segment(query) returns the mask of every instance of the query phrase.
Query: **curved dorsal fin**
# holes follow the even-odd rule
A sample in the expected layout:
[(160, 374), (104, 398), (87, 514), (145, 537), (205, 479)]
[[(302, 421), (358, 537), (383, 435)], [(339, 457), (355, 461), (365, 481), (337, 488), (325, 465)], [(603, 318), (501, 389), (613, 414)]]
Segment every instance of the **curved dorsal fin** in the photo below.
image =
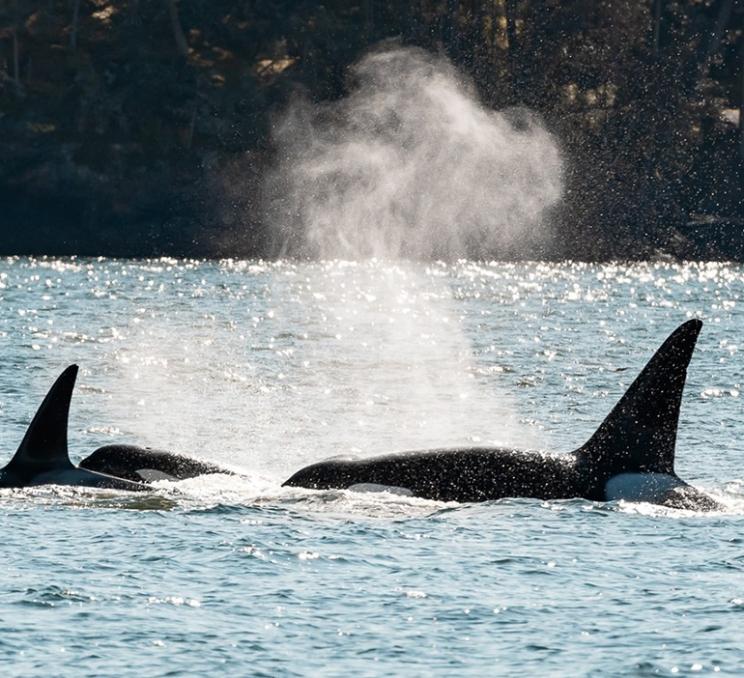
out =
[(70, 365), (56, 380), (37, 411), (17, 451), (5, 469), (20, 476), (34, 475), (46, 470), (71, 468), (73, 466), (69, 458), (67, 438), (69, 408), (78, 370), (78, 365)]
[(693, 319), (684, 323), (674, 331), (658, 350), (588, 442), (578, 450), (579, 457), (592, 465), (597, 474), (601, 469), (608, 475), (627, 471), (642, 472), (673, 473), (675, 449), (680, 406), (687, 370), (702, 324), (701, 320)]

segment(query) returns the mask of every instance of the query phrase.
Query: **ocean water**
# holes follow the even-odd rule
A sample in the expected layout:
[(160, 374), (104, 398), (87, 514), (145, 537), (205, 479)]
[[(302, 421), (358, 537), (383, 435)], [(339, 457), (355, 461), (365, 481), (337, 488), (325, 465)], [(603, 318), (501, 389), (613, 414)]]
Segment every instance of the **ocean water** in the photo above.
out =
[[(744, 456), (742, 413), (744, 267), (712, 263), (570, 264), (237, 261), (32, 259), (0, 260), (0, 437), (4, 461), (14, 452), (39, 402), (58, 373), (73, 361), (81, 366), (70, 422), (70, 451), (77, 461), (101, 444), (120, 442), (152, 445), (200, 456), (241, 472), (160, 484), (146, 495), (50, 487), (0, 492), (0, 665), (4, 676), (106, 676), (255, 675), (259, 676), (510, 675), (624, 676), (744, 673)], [(281, 481), (305, 463), (340, 454), (358, 456), (438, 445), (496, 444), (569, 451), (589, 437), (668, 333), (691, 316), (706, 322), (689, 370), (680, 423), (676, 468), (680, 476), (718, 498), (726, 510), (708, 515), (641, 504), (513, 499), (475, 505), (445, 504), (381, 493), (317, 492), (281, 487)]]

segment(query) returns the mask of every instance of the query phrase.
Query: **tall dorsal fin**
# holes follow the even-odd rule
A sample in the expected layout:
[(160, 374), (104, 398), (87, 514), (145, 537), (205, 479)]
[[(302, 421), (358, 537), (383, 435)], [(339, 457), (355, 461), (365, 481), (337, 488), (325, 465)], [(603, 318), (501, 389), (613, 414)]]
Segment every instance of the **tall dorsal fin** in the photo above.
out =
[(578, 452), (579, 458), (593, 466), (595, 480), (601, 480), (600, 475), (608, 476), (627, 471), (673, 473), (675, 449), (680, 406), (687, 370), (702, 324), (701, 320), (693, 319), (684, 323), (674, 331), (658, 350), (591, 438)]
[(68, 452), (67, 435), (69, 408), (78, 370), (78, 365), (70, 365), (55, 381), (35, 415), (17, 451), (5, 469), (21, 477), (40, 473), (46, 470), (73, 468)]

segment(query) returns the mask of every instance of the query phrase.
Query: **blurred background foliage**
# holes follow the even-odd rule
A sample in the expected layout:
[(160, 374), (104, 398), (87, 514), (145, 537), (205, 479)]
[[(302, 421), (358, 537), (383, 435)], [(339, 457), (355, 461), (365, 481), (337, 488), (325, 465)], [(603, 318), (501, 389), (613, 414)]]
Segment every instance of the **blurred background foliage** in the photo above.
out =
[(271, 122), (298, 88), (315, 101), (344, 96), (348, 66), (374, 45), (387, 38), (445, 54), (472, 78), (483, 102), (491, 107), (527, 106), (537, 111), (561, 142), (568, 166), (566, 199), (558, 216), (560, 235), (552, 250), (541, 255), (590, 259), (644, 257), (664, 253), (682, 257), (744, 257), (744, 32), (744, 0), (329, 0), (323, 3), (289, 0), (0, 0), (0, 253), (237, 256), (266, 254), (265, 226), (260, 218), (260, 179), (272, 156), (270, 134)]

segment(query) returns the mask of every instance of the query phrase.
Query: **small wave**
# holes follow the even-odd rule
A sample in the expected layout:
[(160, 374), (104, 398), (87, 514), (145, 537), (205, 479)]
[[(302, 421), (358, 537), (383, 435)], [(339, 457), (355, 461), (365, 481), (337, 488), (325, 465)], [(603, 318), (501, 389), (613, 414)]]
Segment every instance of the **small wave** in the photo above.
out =
[(621, 500), (614, 504), (617, 510), (622, 512), (650, 516), (666, 517), (676, 519), (688, 517), (697, 517), (704, 518), (714, 516), (731, 516), (744, 515), (744, 494), (736, 494), (730, 491), (728, 484), (725, 488), (717, 489), (704, 488), (703, 492), (721, 507), (716, 510), (698, 510), (687, 508), (682, 508), (644, 502), (633, 502)]
[(342, 516), (359, 516), (391, 519), (421, 517), (435, 514), (445, 508), (461, 507), (466, 505), (453, 502), (447, 503), (384, 491), (356, 491), (339, 489), (319, 490), (282, 486), (274, 479), (256, 474), (234, 475), (211, 474), (177, 482), (159, 481), (153, 484), (181, 509), (200, 511), (204, 510), (226, 512), (251, 508), (270, 508)]
[(173, 509), (178, 505), (173, 499), (154, 490), (152, 493), (136, 493), (104, 489), (82, 487), (51, 485), (6, 489), (0, 489), (0, 506), (17, 509), (42, 505), (80, 508), (146, 510), (164, 511)]
[(148, 511), (217, 511), (221, 513), (242, 512), (248, 509), (270, 510), (387, 519), (438, 517), (475, 508), (479, 510), (500, 509), (510, 510), (538, 506), (552, 512), (576, 511), (605, 513), (612, 512), (672, 518), (744, 515), (744, 481), (736, 480), (719, 489), (704, 488), (704, 493), (721, 506), (720, 510), (708, 511), (621, 500), (617, 502), (593, 502), (579, 498), (546, 501), (527, 498), (507, 498), (475, 504), (437, 501), (381, 489), (377, 491), (340, 489), (318, 490), (282, 486), (277, 479), (253, 473), (234, 474), (210, 474), (180, 481), (158, 481), (152, 484), (152, 491), (136, 493), (104, 489), (50, 485), (17, 489), (0, 489), (0, 506), (17, 508), (47, 505), (97, 509)]
[(61, 604), (79, 604), (95, 602), (99, 599), (95, 596), (77, 590), (64, 588), (56, 585), (48, 585), (38, 588), (27, 587), (15, 603), (20, 605), (38, 607), (54, 607)]

